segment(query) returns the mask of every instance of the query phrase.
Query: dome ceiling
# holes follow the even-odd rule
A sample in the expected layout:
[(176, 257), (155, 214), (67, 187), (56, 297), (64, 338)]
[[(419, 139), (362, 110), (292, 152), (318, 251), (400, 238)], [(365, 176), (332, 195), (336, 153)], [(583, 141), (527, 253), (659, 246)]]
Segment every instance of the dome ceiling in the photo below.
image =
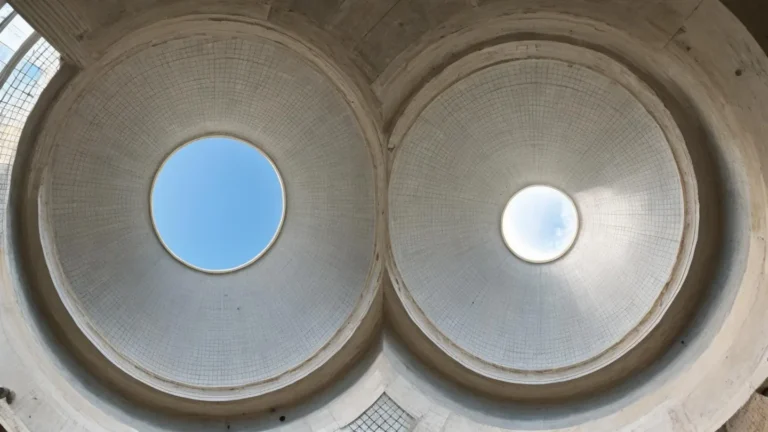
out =
[[(546, 372), (585, 364), (621, 342), (645, 320), (668, 285), (678, 261), (686, 219), (682, 181), (667, 137), (647, 109), (626, 89), (612, 79), (579, 65), (551, 59), (528, 59), (491, 66), (462, 79), (445, 90), (422, 111), (405, 136), (395, 162), (390, 187), (390, 230), (394, 260), (413, 301), (412, 314), (423, 314), (424, 327), (434, 327), (441, 336), (431, 337), (450, 352), (452, 344), (472, 357), (499, 368), (527, 372)], [(555, 262), (539, 264), (528, 263), (509, 252), (500, 235), (501, 215), (508, 200), (518, 191), (536, 183), (558, 188), (573, 198), (580, 216), (579, 234), (571, 250)], [(516, 381), (542, 381), (540, 376), (520, 377)]]
[[(194, 37), (158, 44), (122, 60), (93, 80), (67, 113), (66, 127), (57, 133), (50, 167), (45, 216), (50, 242), (49, 259), (57, 261), (59, 292), (79, 325), (104, 354), (130, 374), (172, 392), (205, 399), (205, 389), (220, 390), (273, 381), (322, 353), (351, 318), (369, 284), (374, 255), (374, 177), (369, 149), (352, 112), (332, 82), (295, 53), (268, 40), (222, 39)], [(217, 276), (196, 271), (181, 264), (164, 249), (153, 230), (149, 208), (150, 187), (156, 171), (171, 152), (193, 138), (212, 133), (235, 136), (260, 147), (274, 162), (284, 179), (287, 212), (281, 235), (269, 251), (258, 261), (237, 272)], [(246, 388), (237, 396), (250, 395)]]

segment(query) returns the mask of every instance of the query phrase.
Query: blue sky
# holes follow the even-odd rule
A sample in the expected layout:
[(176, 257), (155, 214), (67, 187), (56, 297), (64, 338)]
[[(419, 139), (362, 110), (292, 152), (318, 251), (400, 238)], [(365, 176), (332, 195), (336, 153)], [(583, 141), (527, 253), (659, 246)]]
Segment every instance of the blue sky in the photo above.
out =
[(561, 191), (545, 186), (531, 186), (516, 194), (505, 210), (502, 222), (502, 231), (506, 241), (517, 254), (534, 261), (547, 261), (558, 256), (570, 246), (578, 229), (578, 217), (575, 208), (570, 200)]
[(278, 228), (282, 213), (282, 193), (278, 177), (269, 161), (252, 146), (230, 138), (212, 137), (196, 141), (183, 147), (171, 156), (157, 175), (152, 198), (153, 214), (157, 230), (168, 247), (183, 260), (195, 266), (210, 270), (230, 269), (249, 261), (267, 246)]

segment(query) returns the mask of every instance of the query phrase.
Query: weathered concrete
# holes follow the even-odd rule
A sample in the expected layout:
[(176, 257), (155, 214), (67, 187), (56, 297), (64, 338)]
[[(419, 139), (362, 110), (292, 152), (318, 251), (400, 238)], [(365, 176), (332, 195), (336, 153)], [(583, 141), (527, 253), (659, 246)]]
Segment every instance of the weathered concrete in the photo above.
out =
[(763, 432), (768, 430), (768, 397), (758, 393), (754, 393), (745, 406), (744, 405), (726, 424), (724, 428), (726, 432)]
[(18, 418), (5, 399), (0, 399), (0, 429), (6, 432), (29, 432), (29, 430)]

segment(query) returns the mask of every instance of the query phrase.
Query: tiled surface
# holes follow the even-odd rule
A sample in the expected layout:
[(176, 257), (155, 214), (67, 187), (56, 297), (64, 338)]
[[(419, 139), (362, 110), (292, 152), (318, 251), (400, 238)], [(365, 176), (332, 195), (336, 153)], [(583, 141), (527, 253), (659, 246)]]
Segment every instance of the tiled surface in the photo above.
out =
[[(80, 307), (79, 324), (91, 326), (118, 355), (161, 379), (199, 387), (231, 387), (267, 380), (299, 366), (323, 348), (348, 319), (363, 291), (373, 261), (374, 239), (374, 179), (370, 154), (354, 115), (331, 81), (294, 53), (272, 42), (200, 37), (161, 43), (124, 60), (92, 83), (73, 108), (57, 140), (50, 173), (49, 229), (70, 291), (59, 290)], [(285, 180), (287, 216), (281, 234), (266, 255), (244, 270), (224, 275), (209, 275), (188, 268), (171, 257), (157, 240), (149, 218), (149, 189), (156, 170), (171, 150), (197, 136), (213, 133), (233, 135), (256, 144), (271, 157)]]
[(414, 419), (400, 407), (386, 394), (383, 394), (375, 403), (353, 422), (343, 429), (343, 431), (354, 432), (407, 432), (411, 431), (414, 425)]
[[(471, 355), (498, 366), (527, 371), (541, 371), (571, 366), (590, 359), (617, 343), (644, 318), (665, 286), (676, 261), (683, 228), (682, 187), (675, 162), (662, 130), (639, 102), (615, 81), (585, 68), (552, 60), (524, 60), (493, 66), (461, 80), (432, 101), (412, 126), (397, 154), (390, 185), (390, 233), (395, 262), (416, 304), (443, 335)], [(518, 259), (505, 247), (500, 234), (500, 220), (504, 205), (515, 192), (533, 183), (558, 187), (573, 198), (580, 212), (580, 233), (570, 253), (549, 264), (529, 264)]]

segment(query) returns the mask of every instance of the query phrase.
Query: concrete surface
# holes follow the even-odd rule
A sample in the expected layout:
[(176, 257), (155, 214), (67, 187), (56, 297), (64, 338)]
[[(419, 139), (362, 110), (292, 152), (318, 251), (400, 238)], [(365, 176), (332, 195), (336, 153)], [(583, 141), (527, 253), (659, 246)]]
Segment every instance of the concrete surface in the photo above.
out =
[[(69, 61), (52, 81), (29, 116), (24, 132), (4, 145), (14, 174), (3, 188), (9, 194), (0, 287), (0, 384), (14, 388), (18, 397), (5, 415), (32, 431), (74, 431), (249, 430), (318, 431), (351, 428), (384, 394), (414, 422), (415, 431), (714, 431), (736, 413), (768, 375), (765, 270), (766, 200), (764, 176), (768, 150), (763, 144), (768, 134), (768, 58), (745, 29), (718, 0), (635, 1), (539, 0), (501, 1), (464, 0), (376, 1), (145, 1), (45, 0), (12, 2)], [(107, 318), (89, 329), (74, 312), (64, 285), (73, 279), (80, 294), (100, 291), (85, 288), (100, 278), (107, 288), (111, 277), (146, 272), (145, 264), (120, 270), (121, 254), (89, 254), (88, 234), (134, 232), (128, 220), (93, 229), (123, 203), (99, 184), (122, 185), (115, 173), (145, 169), (154, 162), (130, 141), (112, 151), (100, 146), (136, 127), (165, 118), (151, 109), (173, 101), (163, 91), (183, 88), (184, 72), (145, 77), (134, 88), (127, 83), (146, 68), (174, 57), (170, 46), (186, 46), (192, 63), (217, 43), (236, 51), (265, 38), (288, 52), (278, 60), (299, 59), (338, 92), (339, 103), (322, 106), (328, 111), (347, 110), (372, 161), (369, 183), (373, 196), (372, 275), (384, 260), (393, 272), (386, 237), (386, 175), (402, 149), (399, 144), (412, 126), (402, 119), (418, 118), (424, 105), (443, 92), (429, 92), (440, 80), (459, 81), (449, 75), (463, 60), (473, 74), (482, 60), (507, 43), (519, 47), (546, 39), (608, 57), (646, 85), (662, 103), (681, 132), (690, 157), (701, 210), (688, 276), (683, 279), (692, 288), (679, 291), (660, 320), (642, 339), (656, 349), (629, 349), (620, 360), (636, 366), (618, 383), (608, 365), (584, 376), (589, 389), (566, 379), (570, 398), (523, 403), (514, 394), (497, 391), (502, 380), (474, 372), (450, 350), (435, 342), (407, 310), (399, 295), (413, 282), (372, 276), (373, 288), (353, 287), (367, 296), (368, 307), (360, 309), (336, 355), (279, 392), (270, 388), (248, 403), (223, 400), (201, 404), (185, 392), (138, 380), (107, 351), (131, 349), (144, 338), (120, 346), (121, 340), (99, 348), (87, 332), (109, 327)], [(166, 372), (193, 385), (219, 382), (216, 374), (190, 378), (189, 370), (168, 365)], [(91, 213), (72, 203), (95, 198), (99, 189), (106, 193)], [(348, 264), (322, 260), (315, 273), (319, 277)], [(122, 96), (132, 88), (148, 91), (135, 105)], [(193, 104), (179, 125), (208, 109), (202, 104)], [(495, 326), (475, 321), (478, 342)], [(119, 75), (120, 67), (142, 57), (146, 62)], [(143, 365), (152, 355), (131, 353), (133, 361)], [(321, 171), (333, 165), (335, 152), (329, 151)], [(381, 311), (379, 283), (384, 283), (385, 311)], [(102, 301), (83, 311), (107, 311)], [(365, 199), (358, 197), (347, 203), (357, 209)], [(68, 220), (82, 228), (67, 234)], [(292, 341), (278, 340), (280, 349), (288, 349)], [(94, 136), (88, 151), (76, 150)], [(122, 302), (126, 312), (139, 303)], [(223, 80), (221, 91), (237, 82)], [(131, 122), (100, 121), (131, 117)], [(169, 116), (179, 108), (165, 104)], [(202, 38), (211, 45), (192, 46)], [(213, 89), (218, 89), (213, 61)], [(378, 332), (383, 313), (386, 325)]]
[(768, 430), (768, 397), (755, 392), (749, 400), (746, 405), (739, 410), (726, 424), (724, 428), (726, 432), (763, 432)]

